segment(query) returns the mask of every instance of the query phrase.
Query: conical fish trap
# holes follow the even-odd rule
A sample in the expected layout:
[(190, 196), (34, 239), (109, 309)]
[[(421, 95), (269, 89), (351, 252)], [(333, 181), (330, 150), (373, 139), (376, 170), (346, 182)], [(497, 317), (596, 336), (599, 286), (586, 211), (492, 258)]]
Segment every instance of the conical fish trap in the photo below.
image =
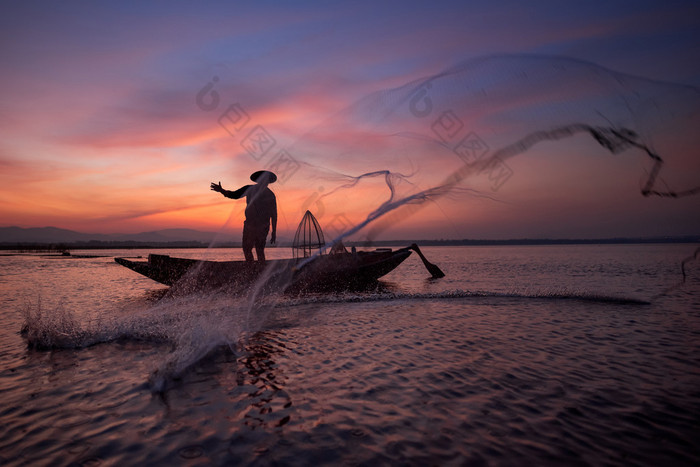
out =
[(325, 245), (324, 235), (318, 222), (311, 212), (307, 210), (302, 219), (299, 225), (295, 235), (292, 247), (294, 258), (307, 258), (314, 254)]

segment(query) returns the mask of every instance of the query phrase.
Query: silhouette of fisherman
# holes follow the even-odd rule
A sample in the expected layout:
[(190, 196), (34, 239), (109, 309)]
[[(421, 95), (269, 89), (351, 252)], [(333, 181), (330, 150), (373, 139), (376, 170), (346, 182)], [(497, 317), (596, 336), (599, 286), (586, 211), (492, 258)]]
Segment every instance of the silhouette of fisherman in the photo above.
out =
[(255, 248), (258, 261), (265, 261), (265, 255), (264, 251), (267, 235), (271, 225), (272, 229), (270, 243), (275, 245), (276, 239), (277, 215), (276, 197), (268, 187), (269, 183), (273, 183), (278, 179), (273, 172), (263, 170), (253, 173), (249, 178), (257, 184), (253, 185), (246, 185), (234, 191), (224, 190), (220, 184), (211, 183), (211, 190), (221, 193), (228, 198), (239, 199), (245, 196), (247, 205), (245, 211), (245, 218), (243, 231), (242, 246), (246, 261), (253, 261), (253, 248)]

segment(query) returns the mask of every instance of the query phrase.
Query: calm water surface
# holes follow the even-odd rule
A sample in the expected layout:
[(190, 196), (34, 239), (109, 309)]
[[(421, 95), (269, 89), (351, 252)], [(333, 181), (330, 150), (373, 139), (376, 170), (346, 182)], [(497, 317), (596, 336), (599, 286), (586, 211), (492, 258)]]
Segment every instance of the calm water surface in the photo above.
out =
[[(74, 255), (106, 255), (96, 258), (0, 255), (0, 464), (5, 465), (212, 465), (346, 465), (699, 465), (700, 457), (700, 264), (687, 263), (687, 281), (679, 288), (681, 260), (693, 254), (698, 245), (589, 245), (585, 246), (427, 247), (422, 251), (448, 275), (433, 281), (414, 254), (374, 290), (336, 295), (279, 296), (259, 302), (215, 293), (179, 295), (114, 263), (113, 256), (147, 255), (149, 251), (73, 251)], [(172, 250), (173, 256), (239, 260), (238, 250)], [(276, 248), (270, 257), (289, 257), (290, 251)]]

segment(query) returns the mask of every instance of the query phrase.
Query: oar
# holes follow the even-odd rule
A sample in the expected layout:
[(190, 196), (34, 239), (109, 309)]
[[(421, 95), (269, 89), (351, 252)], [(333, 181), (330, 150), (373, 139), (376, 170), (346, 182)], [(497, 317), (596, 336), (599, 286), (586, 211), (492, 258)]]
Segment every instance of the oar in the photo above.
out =
[(429, 262), (423, 254), (416, 243), (407, 248), (414, 250), (419, 256), (424, 264), (426, 268), (433, 278), (440, 278), (445, 276), (442, 270), (437, 266)]

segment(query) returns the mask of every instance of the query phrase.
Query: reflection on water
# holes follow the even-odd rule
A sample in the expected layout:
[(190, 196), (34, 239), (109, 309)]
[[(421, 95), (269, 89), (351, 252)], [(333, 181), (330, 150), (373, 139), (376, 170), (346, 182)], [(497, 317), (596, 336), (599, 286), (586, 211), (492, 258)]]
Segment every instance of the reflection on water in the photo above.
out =
[[(425, 255), (447, 272), (444, 280), (430, 281), (418, 258), (409, 258), (378, 290), (339, 295), (287, 296), (251, 315), (246, 304), (218, 294), (170, 298), (163, 288), (113, 263), (110, 258), (82, 259), (1, 258), (8, 272), (0, 278), (2, 313), (0, 389), (0, 454), (4, 465), (91, 463), (127, 464), (202, 463), (225, 464), (442, 464), (446, 463), (549, 464), (697, 464), (700, 453), (694, 441), (700, 421), (700, 360), (700, 279), (697, 268), (689, 264), (687, 285), (655, 300), (650, 297), (679, 280), (678, 266), (690, 249), (682, 245), (599, 247), (424, 248)], [(56, 335), (79, 345), (58, 345), (47, 351), (27, 348), (27, 340), (19, 332), (27, 306)], [(153, 382), (154, 374), (168, 365), (180, 366), (159, 392)]]

